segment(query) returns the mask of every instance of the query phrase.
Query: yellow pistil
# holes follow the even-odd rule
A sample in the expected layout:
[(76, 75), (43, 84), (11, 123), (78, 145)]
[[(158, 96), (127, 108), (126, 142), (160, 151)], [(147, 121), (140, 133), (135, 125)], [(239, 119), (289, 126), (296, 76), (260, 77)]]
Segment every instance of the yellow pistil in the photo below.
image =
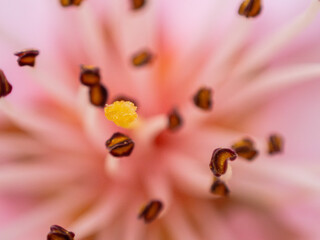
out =
[(111, 121), (112, 121), (117, 125), (124, 128), (129, 128), (133, 127), (133, 126), (136, 121), (138, 117), (138, 115), (136, 112), (137, 108), (132, 102), (128, 101), (116, 101), (109, 105), (106, 105), (104, 109), (106, 118)]

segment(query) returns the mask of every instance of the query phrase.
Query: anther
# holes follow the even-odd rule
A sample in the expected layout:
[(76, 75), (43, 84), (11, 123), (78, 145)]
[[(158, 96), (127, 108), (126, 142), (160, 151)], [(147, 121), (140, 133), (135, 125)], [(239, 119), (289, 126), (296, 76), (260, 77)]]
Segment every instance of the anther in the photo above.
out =
[(82, 1), (84, 0), (60, 0), (61, 5), (64, 7), (73, 6), (71, 5), (78, 6), (82, 3)]
[(143, 219), (145, 223), (150, 223), (156, 219), (159, 215), (163, 208), (163, 204), (161, 201), (157, 200), (152, 200), (146, 205), (142, 208), (138, 216), (138, 218)]
[(283, 147), (284, 143), (283, 139), (280, 135), (276, 134), (273, 134), (269, 136), (268, 145), (268, 153), (270, 154), (274, 154), (279, 153), (283, 151)]
[(35, 49), (27, 49), (14, 53), (15, 56), (18, 56), (18, 60), (17, 61), (20, 67), (21, 66), (29, 66), (34, 67), (35, 65), (35, 58), (39, 55), (39, 51)]
[(91, 86), (89, 90), (89, 94), (90, 102), (95, 106), (100, 107), (104, 107), (107, 101), (108, 96), (108, 92), (106, 88), (101, 84), (98, 83), (98, 84)]
[(88, 65), (82, 65), (81, 64), (80, 69), (81, 67), (80, 80), (83, 85), (90, 86), (92, 86), (98, 84), (100, 81), (100, 72), (99, 68), (94, 66)]
[(145, 6), (146, 2), (146, 0), (131, 0), (132, 5), (132, 9), (136, 10), (140, 9)]
[(182, 118), (177, 110), (178, 109), (174, 109), (169, 113), (168, 118), (168, 126), (169, 130), (170, 130), (174, 131), (178, 129), (182, 126), (183, 122)]
[(120, 101), (129, 101), (133, 103), (134, 105), (138, 107), (137, 101), (134, 99), (133, 98), (122, 95), (120, 95), (116, 96), (113, 100), (113, 102)]
[(110, 154), (116, 157), (122, 157), (129, 156), (133, 150), (134, 146), (134, 142), (127, 136), (121, 133), (117, 132), (112, 135), (111, 138), (106, 141), (106, 146), (109, 151)]
[(252, 140), (248, 138), (245, 138), (241, 140), (232, 145), (232, 149), (237, 153), (237, 155), (248, 160), (253, 160), (258, 155), (258, 151), (255, 149), (254, 144)]
[(230, 192), (230, 191), (226, 184), (222, 180), (218, 179), (215, 178), (213, 184), (211, 185), (210, 192), (216, 195), (218, 195), (224, 197), (228, 196)]
[(117, 125), (124, 128), (130, 128), (137, 119), (138, 115), (136, 112), (137, 108), (132, 102), (128, 101), (116, 101), (109, 105), (106, 105), (104, 111), (105, 111), (105, 115), (108, 120), (112, 121)]
[(75, 234), (72, 232), (70, 232), (63, 228), (57, 225), (53, 225), (50, 227), (50, 231), (47, 236), (47, 240), (74, 240)]
[(238, 12), (240, 16), (241, 15), (244, 16), (248, 18), (251, 17), (255, 17), (259, 15), (262, 9), (261, 2), (261, 0), (247, 0), (243, 1), (239, 8)]
[(201, 109), (206, 110), (211, 110), (212, 108), (212, 92), (210, 88), (208, 88), (202, 87), (204, 88), (200, 88), (196, 94), (194, 95), (193, 100), (194, 104)]
[(12, 90), (12, 86), (8, 81), (3, 71), (0, 68), (0, 97), (4, 97), (11, 93)]
[(144, 50), (139, 52), (134, 55), (133, 54), (132, 60), (132, 64), (137, 67), (143, 66), (148, 64), (152, 62), (153, 57), (151, 53), (148, 51)]
[(222, 175), (226, 173), (228, 165), (228, 160), (234, 161), (237, 157), (237, 155), (233, 150), (226, 148), (218, 148), (214, 150), (209, 166), (211, 170), (216, 177), (220, 177)]

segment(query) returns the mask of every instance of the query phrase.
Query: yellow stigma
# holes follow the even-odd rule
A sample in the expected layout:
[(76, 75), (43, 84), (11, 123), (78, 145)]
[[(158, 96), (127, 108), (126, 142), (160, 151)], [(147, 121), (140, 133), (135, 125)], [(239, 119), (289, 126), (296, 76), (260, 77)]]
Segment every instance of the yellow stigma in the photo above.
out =
[(117, 125), (124, 128), (130, 128), (137, 119), (138, 115), (136, 112), (137, 107), (131, 102), (129, 101), (124, 101), (120, 100), (122, 101), (116, 101), (109, 105), (106, 105), (104, 109), (106, 118), (111, 121), (112, 121)]

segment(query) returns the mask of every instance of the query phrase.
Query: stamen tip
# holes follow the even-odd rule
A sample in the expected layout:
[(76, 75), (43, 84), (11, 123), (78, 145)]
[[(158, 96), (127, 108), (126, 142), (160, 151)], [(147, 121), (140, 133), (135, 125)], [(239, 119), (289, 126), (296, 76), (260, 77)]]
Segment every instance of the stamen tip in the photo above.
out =
[(109, 105), (106, 105), (104, 109), (106, 118), (111, 121), (112, 121), (117, 125), (124, 128), (132, 128), (137, 120), (138, 116), (136, 112), (137, 108), (132, 102), (128, 101), (116, 101)]

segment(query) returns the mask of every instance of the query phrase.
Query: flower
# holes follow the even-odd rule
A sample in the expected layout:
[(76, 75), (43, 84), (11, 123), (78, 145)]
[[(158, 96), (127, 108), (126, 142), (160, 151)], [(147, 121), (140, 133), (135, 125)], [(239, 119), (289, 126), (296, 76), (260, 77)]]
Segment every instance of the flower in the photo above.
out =
[[(1, 61), (1, 86), (9, 86), (0, 101), (1, 122), (0, 217), (0, 239), (42, 239), (50, 232), (50, 238), (59, 231), (69, 238), (84, 239), (318, 239), (320, 234), (316, 226), (319, 215), (319, 169), (317, 147), (319, 114), (317, 110), (320, 71), (317, 23), (320, 4), (319, 0), (301, 1), (202, 1), (182, 0), (134, 1), (134, 6), (128, 1), (64, 1), (21, 0), (0, 3)], [(137, 106), (138, 121), (129, 129), (124, 129), (107, 120), (101, 107), (107, 99), (107, 105), (127, 103), (129, 108), (114, 107), (112, 115), (127, 123), (122, 114), (128, 112)], [(23, 49), (34, 49), (37, 53), (26, 59), (27, 66), (19, 66), (15, 54)]]

